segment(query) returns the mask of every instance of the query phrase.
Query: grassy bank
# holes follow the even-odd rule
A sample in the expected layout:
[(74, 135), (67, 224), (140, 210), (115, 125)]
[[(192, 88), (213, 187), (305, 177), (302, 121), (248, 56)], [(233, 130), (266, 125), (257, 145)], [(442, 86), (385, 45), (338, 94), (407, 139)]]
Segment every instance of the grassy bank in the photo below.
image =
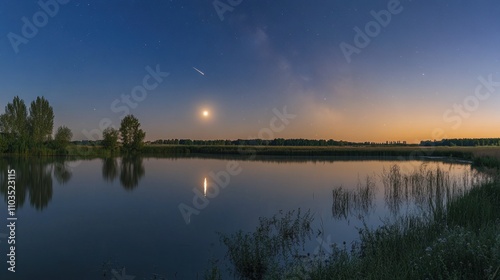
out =
[(339, 147), (320, 147), (316, 146), (312, 147), (303, 146), (227, 146), (183, 145), (146, 145), (141, 152), (144, 155), (153, 155), (198, 154), (237, 155), (247, 156), (258, 155), (297, 156), (344, 156), (348, 157), (352, 156), (367, 157), (401, 157), (413, 159), (417, 159), (423, 157), (439, 157), (460, 159), (473, 161), (478, 166), (500, 168), (500, 147), (432, 147), (404, 146), (370, 147), (372, 146), (358, 147), (351, 147), (347, 146)]
[[(475, 165), (493, 168), (500, 168), (500, 147), (441, 147), (399, 146), (366, 146), (362, 147), (340, 146), (266, 146), (209, 145), (145, 145), (138, 154), (145, 156), (201, 155), (229, 155), (247, 157), (255, 155), (284, 156), (333, 156), (356, 157), (401, 157), (407, 159), (418, 159), (424, 157), (438, 157), (460, 159), (473, 161)], [(78, 145), (70, 144), (66, 148), (57, 150), (46, 148), (42, 148), (34, 150), (24, 155), (43, 156), (63, 156), (61, 155), (100, 157), (117, 156), (124, 155), (119, 151), (110, 152), (101, 146), (92, 146)]]
[[(228, 250), (229, 269), (236, 279), (425, 279), (500, 279), (500, 185), (498, 181), (483, 184), (469, 189), (465, 193), (446, 199), (444, 208), (431, 207), (423, 215), (402, 217), (396, 222), (372, 230), (366, 226), (359, 231), (359, 241), (349, 245), (335, 245), (326, 253), (314, 255), (297, 253), (304, 243), (304, 237), (314, 236), (318, 231), (310, 228), (312, 220), (310, 214), (281, 214), (270, 219), (261, 218), (259, 226), (251, 233), (238, 232), (234, 234), (221, 234), (221, 240)], [(221, 279), (220, 272), (221, 268), (214, 265), (207, 273), (205, 279)], [(446, 176), (438, 176), (430, 175), (434, 183), (428, 183), (435, 187), (446, 181)], [(429, 178), (423, 178), (421, 182), (429, 182)]]
[(370, 147), (372, 146), (360, 147), (351, 147), (347, 146), (339, 147), (321, 147), (273, 146), (228, 146), (182, 145), (146, 145), (140, 153), (146, 156), (198, 155), (224, 155), (241, 156), (245, 158), (250, 158), (253, 156), (310, 156), (308, 157), (323, 156), (354, 157), (399, 157), (403, 159), (410, 159), (431, 158), (435, 157), (439, 158), (458, 159), (472, 161), (473, 166), (477, 168), (494, 169), (497, 173), (500, 169), (500, 147), (432, 147), (406, 146)]
[(397, 146), (391, 147), (350, 147), (346, 146), (342, 147), (329, 147), (287, 146), (226, 146), (180, 145), (149, 145), (144, 147), (142, 153), (147, 154), (169, 154), (178, 152), (208, 154), (236, 154), (275, 155), (320, 156), (401, 156), (408, 157), (412, 156), (417, 157), (425, 156), (446, 157), (452, 157), (468, 159), (472, 159), (472, 152), (474, 148), (468, 148), (462, 147), (458, 148), (438, 147), (435, 148), (410, 146), (406, 147)]
[(334, 254), (328, 258), (326, 262), (318, 261), (312, 263), (308, 275), (312, 279), (496, 279), (500, 279), (499, 270), (500, 262), (500, 186), (496, 183), (484, 185), (471, 190), (463, 196), (454, 199), (449, 202), (445, 213), (435, 215), (431, 218), (413, 217), (407, 217), (394, 224), (387, 225), (374, 230), (363, 230), (360, 234), (360, 243), (356, 245), (352, 253), (344, 249), (336, 249)]

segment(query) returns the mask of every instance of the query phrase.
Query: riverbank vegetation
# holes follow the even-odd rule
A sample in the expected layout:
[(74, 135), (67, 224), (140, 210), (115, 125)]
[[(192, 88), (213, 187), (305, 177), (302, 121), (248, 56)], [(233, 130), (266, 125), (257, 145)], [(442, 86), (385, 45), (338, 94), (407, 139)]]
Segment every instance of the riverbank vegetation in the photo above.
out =
[[(227, 249), (227, 271), (236, 279), (429, 279), (500, 279), (500, 183), (492, 178), (478, 180), (465, 174), (463, 178), (450, 179), (446, 171), (421, 169), (409, 174), (402, 174), (397, 166), (393, 166), (390, 170), (384, 171), (381, 179), (384, 185), (384, 194), (386, 201), (398, 203), (412, 197), (420, 206), (422, 212), (403, 215), (394, 222), (386, 222), (383, 226), (376, 228), (363, 227), (359, 229), (359, 239), (351, 244), (333, 244), (326, 250), (320, 250), (318, 254), (301, 252), (306, 239), (322, 232), (311, 227), (312, 218), (308, 212), (302, 215), (298, 212), (281, 213), (269, 219), (261, 218), (258, 226), (254, 232), (246, 233), (241, 231), (233, 234), (220, 233), (222, 243)], [(359, 186), (351, 195), (338, 188), (333, 190), (333, 205), (332, 210), (342, 214), (337, 217), (342, 219), (358, 200), (360, 206), (354, 210), (362, 210), (370, 205), (369, 201), (373, 198), (373, 181), (367, 178), (365, 186)], [(216, 265), (220, 262), (213, 262), (204, 279), (222, 279), (224, 268)], [(462, 191), (453, 191), (457, 184), (466, 184)]]

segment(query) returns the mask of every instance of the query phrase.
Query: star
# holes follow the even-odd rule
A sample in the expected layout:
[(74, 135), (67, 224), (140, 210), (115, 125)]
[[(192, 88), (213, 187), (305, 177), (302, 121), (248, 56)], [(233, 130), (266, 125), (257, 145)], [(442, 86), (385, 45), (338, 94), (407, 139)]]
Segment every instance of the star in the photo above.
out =
[(121, 272), (121, 275), (115, 270), (113, 268), (112, 273), (115, 276), (111, 279), (114, 280), (132, 280), (136, 277), (135, 276), (127, 275), (124, 267)]

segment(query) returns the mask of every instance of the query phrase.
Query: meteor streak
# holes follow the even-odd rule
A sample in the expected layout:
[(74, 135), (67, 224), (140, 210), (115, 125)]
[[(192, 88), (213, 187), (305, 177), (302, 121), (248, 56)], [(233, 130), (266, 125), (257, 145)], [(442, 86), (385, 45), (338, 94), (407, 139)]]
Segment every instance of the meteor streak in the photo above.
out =
[(200, 73), (200, 74), (204, 76), (205, 74), (201, 71), (195, 67), (193, 67), (193, 69)]

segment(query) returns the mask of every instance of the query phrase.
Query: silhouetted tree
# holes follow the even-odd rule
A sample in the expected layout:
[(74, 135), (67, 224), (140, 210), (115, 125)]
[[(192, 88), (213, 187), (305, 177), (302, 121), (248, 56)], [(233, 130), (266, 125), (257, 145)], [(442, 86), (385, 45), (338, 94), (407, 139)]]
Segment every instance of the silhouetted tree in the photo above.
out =
[(54, 140), (57, 148), (60, 149), (64, 149), (70, 142), (73, 136), (73, 134), (69, 128), (65, 126), (60, 126), (57, 130)]
[(143, 145), (143, 143), (145, 136), (145, 132), (140, 128), (140, 124), (137, 118), (132, 115), (128, 115), (121, 121), (120, 131), (123, 148), (124, 150), (129, 152), (132, 151), (137, 151), (141, 149)]
[(114, 151), (118, 146), (119, 131), (111, 127), (107, 127), (103, 132), (103, 136), (102, 145), (107, 149)]
[(27, 147), (28, 135), (28, 126), (27, 109), (25, 104), (23, 100), (16, 96), (12, 103), (8, 103), (5, 108), (5, 113), (0, 116), (0, 129), (4, 134), (4, 138), (10, 152), (21, 152), (25, 151)]
[(53, 110), (48, 101), (43, 97), (37, 97), (37, 99), (31, 103), (30, 108), (30, 114), (28, 119), (28, 123), (31, 134), (32, 140), (38, 145), (49, 138), (48, 137), (52, 134), (53, 127), (54, 115)]

